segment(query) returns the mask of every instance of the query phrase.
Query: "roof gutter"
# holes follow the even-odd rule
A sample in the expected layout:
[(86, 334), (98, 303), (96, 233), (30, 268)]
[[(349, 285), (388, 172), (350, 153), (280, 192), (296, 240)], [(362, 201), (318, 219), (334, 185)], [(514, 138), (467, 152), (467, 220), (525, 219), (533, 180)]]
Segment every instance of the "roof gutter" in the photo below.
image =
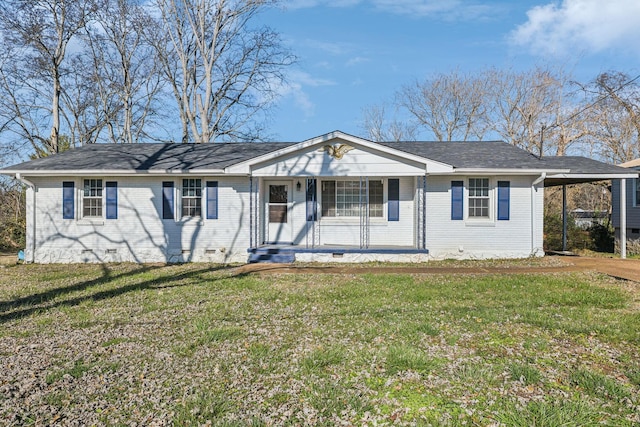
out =
[(565, 174), (571, 171), (568, 169), (551, 169), (553, 170), (545, 169), (526, 169), (506, 168), (502, 169), (498, 168), (456, 168), (453, 173), (464, 174), (471, 174), (494, 175), (535, 175), (544, 174), (545, 176), (548, 174)]
[[(37, 188), (35, 184), (22, 176), (20, 172), (15, 172), (15, 178), (32, 189), (32, 197), (31, 210), (25, 214), (30, 215), (31, 220), (27, 221), (26, 240), (26, 244), (30, 250), (25, 251), (25, 262), (33, 263), (35, 258), (35, 243), (36, 221), (36, 198), (35, 193)], [(29, 206), (28, 199), (27, 201), (27, 206)]]
[(617, 179), (638, 178), (638, 172), (634, 173), (616, 173), (608, 174), (610, 173), (594, 174), (582, 174), (562, 173), (548, 176), (548, 178), (553, 179), (593, 179), (600, 180)]

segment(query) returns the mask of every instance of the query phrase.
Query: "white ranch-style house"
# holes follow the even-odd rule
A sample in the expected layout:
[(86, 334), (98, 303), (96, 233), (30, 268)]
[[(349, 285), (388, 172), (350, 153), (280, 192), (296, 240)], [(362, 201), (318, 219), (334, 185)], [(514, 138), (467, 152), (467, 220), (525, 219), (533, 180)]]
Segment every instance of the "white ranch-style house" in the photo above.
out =
[(253, 143), (88, 145), (42, 159), (22, 163), (0, 171), (27, 184), (27, 234), (26, 261), (39, 263), (112, 262), (256, 262), (327, 261), (358, 262), (375, 260), (413, 262), (449, 258), (517, 258), (543, 255), (543, 206), (545, 186), (608, 179), (637, 178), (637, 172), (580, 157), (539, 158), (504, 142), (400, 142), (378, 143), (336, 131), (298, 143)]

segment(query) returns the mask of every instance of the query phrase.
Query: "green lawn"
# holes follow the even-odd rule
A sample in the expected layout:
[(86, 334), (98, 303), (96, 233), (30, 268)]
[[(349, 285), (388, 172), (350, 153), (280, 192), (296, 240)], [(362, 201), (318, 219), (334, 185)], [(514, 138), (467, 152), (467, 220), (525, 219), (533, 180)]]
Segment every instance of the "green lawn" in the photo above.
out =
[(594, 425), (631, 426), (640, 422), (640, 287), (592, 274), (466, 275), (399, 275), (341, 274), (288, 274), (272, 275), (240, 274), (237, 269), (194, 264), (179, 266), (95, 265), (51, 266), (18, 265), (0, 269), (0, 425), (199, 425), (316, 425), (585, 426)]

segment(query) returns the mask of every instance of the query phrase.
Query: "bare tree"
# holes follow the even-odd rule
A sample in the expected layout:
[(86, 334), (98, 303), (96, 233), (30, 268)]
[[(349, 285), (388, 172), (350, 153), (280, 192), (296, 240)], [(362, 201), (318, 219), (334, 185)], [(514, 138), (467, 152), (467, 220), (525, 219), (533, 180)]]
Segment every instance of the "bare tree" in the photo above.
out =
[(283, 68), (294, 62), (294, 57), (282, 46), (278, 34), (266, 27), (254, 29), (250, 26), (254, 17), (265, 8), (277, 3), (273, 0), (154, 0), (160, 16), (156, 32), (151, 34), (166, 82), (170, 85), (177, 104), (182, 125), (182, 142), (210, 142), (227, 138), (254, 140), (259, 138), (260, 123), (256, 120), (273, 100), (276, 94), (276, 89), (284, 80)]
[(544, 128), (562, 121), (557, 118), (561, 109), (563, 96), (563, 81), (549, 70), (541, 68), (537, 68), (530, 71), (524, 72), (503, 71), (494, 69), (488, 71), (488, 78), (491, 82), (491, 98), (489, 102), (491, 106), (492, 128), (503, 140), (537, 154), (541, 154), (541, 142), (545, 135), (540, 135)]
[(613, 163), (620, 163), (640, 157), (640, 87), (637, 82), (625, 73), (617, 72), (608, 72), (600, 75), (589, 85), (584, 87), (585, 92), (591, 96), (590, 115), (590, 134), (595, 152), (601, 157)]
[(475, 78), (455, 71), (449, 74), (438, 74), (424, 81), (416, 81), (401, 88), (396, 95), (396, 104), (407, 111), (418, 127), (422, 127), (434, 135), (436, 140), (443, 141), (478, 139), (483, 139), (487, 130), (486, 123), (486, 81), (481, 78)]
[(416, 140), (416, 129), (411, 123), (407, 123), (396, 119), (389, 119), (387, 116), (385, 105), (375, 106), (367, 107), (363, 109), (363, 122), (361, 126), (367, 138), (373, 141), (383, 142), (386, 141), (391, 141)]
[[(77, 73), (82, 77), (74, 87), (84, 89), (68, 104), (78, 106), (81, 113), (84, 102), (78, 102), (78, 97), (89, 91), (93, 96), (88, 99), (94, 103), (90, 106), (92, 121), (80, 121), (87, 136), (92, 136), (103, 128), (107, 131), (109, 141), (119, 143), (129, 143), (138, 142), (141, 136), (147, 136), (145, 125), (155, 111), (154, 101), (160, 89), (159, 71), (152, 46), (148, 44), (143, 33), (145, 28), (154, 24), (138, 1), (132, 0), (102, 0), (101, 6), (86, 29), (83, 39), (88, 49), (81, 58), (87, 65), (78, 67), (85, 73)], [(92, 142), (88, 137), (87, 142)]]
[[(60, 102), (63, 89), (62, 80), (65, 72), (64, 65), (69, 43), (85, 25), (87, 15), (95, 11), (95, 4), (91, 1), (35, 0), (5, 0), (0, 13), (0, 27), (7, 43), (25, 52), (16, 58), (22, 70), (5, 68), (3, 72), (6, 78), (4, 89), (10, 89), (9, 101), (4, 103), (11, 107), (19, 128), (25, 132), (35, 149), (40, 143), (52, 153), (57, 152), (61, 125)], [(44, 136), (41, 121), (44, 117), (36, 115), (48, 110), (50, 117), (50, 130), (48, 138)], [(7, 87), (11, 79), (18, 84), (18, 88)], [(43, 99), (50, 99), (50, 107), (44, 107)], [(34, 103), (30, 105), (22, 102), (26, 100)], [(43, 88), (48, 88), (45, 93)]]

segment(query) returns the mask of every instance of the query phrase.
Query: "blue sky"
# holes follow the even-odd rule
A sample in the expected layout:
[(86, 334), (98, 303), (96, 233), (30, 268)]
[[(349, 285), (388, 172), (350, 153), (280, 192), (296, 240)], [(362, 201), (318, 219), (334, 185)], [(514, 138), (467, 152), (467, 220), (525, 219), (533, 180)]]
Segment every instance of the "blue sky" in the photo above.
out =
[(299, 63), (289, 71), (289, 85), (284, 88), (270, 127), (273, 140), (300, 141), (338, 129), (356, 135), (364, 135), (361, 126), (363, 108), (388, 101), (401, 86), (436, 73), (445, 73), (456, 69), (466, 72), (480, 71), (489, 67), (522, 70), (538, 65), (561, 66), (578, 81), (587, 82), (602, 72), (611, 70), (622, 71), (634, 76), (640, 73), (640, 0), (477, 0), (288, 0), (283, 7), (261, 15), (261, 20), (281, 34), (285, 44), (299, 57)]

